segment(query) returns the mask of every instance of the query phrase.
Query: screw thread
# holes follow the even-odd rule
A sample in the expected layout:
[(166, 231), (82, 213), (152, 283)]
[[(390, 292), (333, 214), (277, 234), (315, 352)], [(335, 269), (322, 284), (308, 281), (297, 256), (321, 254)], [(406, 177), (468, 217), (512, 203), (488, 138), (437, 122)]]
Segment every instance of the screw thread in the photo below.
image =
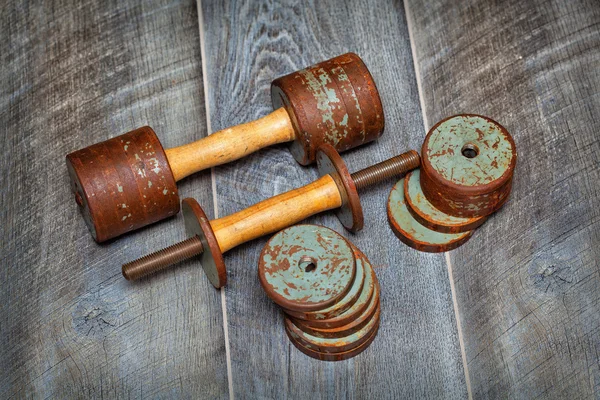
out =
[(356, 172), (351, 174), (353, 180), (357, 189), (358, 190), (377, 183), (389, 178), (402, 175), (420, 166), (420, 155), (414, 150), (409, 151)]
[(195, 236), (161, 250), (155, 252), (123, 265), (122, 268), (122, 274), (128, 280), (135, 280), (158, 271), (202, 253), (203, 251), (203, 246), (198, 236)]

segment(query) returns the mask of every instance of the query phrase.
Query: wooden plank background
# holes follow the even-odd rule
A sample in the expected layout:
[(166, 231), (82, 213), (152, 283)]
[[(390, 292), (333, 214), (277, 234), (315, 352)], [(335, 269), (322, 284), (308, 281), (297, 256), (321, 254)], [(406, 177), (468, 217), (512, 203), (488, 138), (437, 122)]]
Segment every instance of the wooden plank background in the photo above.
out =
[[(60, 0), (36, 5), (25, 2), (6, 5), (0, 10), (1, 53), (0, 142), (2, 150), (0, 182), (0, 398), (113, 398), (355, 398), (591, 398), (600, 394), (599, 338), (600, 166), (600, 7), (596, 1), (456, 1), (296, 2), (127, 0), (104, 2)], [(63, 157), (71, 151), (146, 124), (153, 126), (166, 148), (183, 144), (225, 127), (266, 115), (271, 109), (268, 86), (273, 78), (347, 51), (360, 53), (378, 83), (386, 114), (386, 132), (378, 142), (343, 155), (352, 171), (410, 148), (419, 148), (427, 128), (446, 115), (474, 111), (497, 119), (514, 134), (520, 155), (511, 201), (459, 249), (445, 255), (419, 253), (398, 242), (387, 225), (384, 205), (392, 182), (377, 185), (362, 196), (366, 228), (356, 235), (347, 234), (332, 214), (313, 217), (306, 222), (328, 225), (353, 241), (374, 262), (382, 287), (382, 325), (376, 341), (359, 357), (340, 363), (318, 362), (299, 353), (285, 337), (280, 310), (267, 299), (256, 278), (257, 257), (268, 237), (244, 245), (227, 253), (228, 287), (216, 292), (193, 260), (134, 285), (121, 279), (120, 264), (184, 237), (181, 215), (100, 246), (91, 239), (70, 195)], [(195, 196), (211, 216), (225, 216), (273, 195), (310, 182), (318, 175), (313, 167), (299, 167), (284, 146), (276, 146), (237, 162), (185, 178), (179, 185), (181, 197)]]
[(497, 119), (514, 135), (519, 155), (511, 199), (499, 213), (490, 218), (466, 245), (450, 253), (471, 388), (473, 398), (590, 398), (599, 396), (600, 380), (599, 351), (600, 347), (600, 114), (600, 5), (597, 1), (442, 1), (408, 1), (426, 120), (429, 125), (446, 116), (461, 112), (479, 113)]
[[(101, 1), (59, 1), (40, 6), (16, 1), (2, 6), (2, 53), (1, 160), (0, 188), (2, 199), (0, 222), (2, 233), (0, 280), (0, 398), (96, 398), (217, 397), (227, 393), (227, 373), (220, 298), (194, 262), (134, 285), (121, 278), (120, 264), (184, 237), (180, 216), (99, 246), (91, 238), (70, 193), (64, 158), (69, 152), (147, 124), (152, 126), (168, 148), (206, 135), (197, 9), (194, 1)], [(180, 183), (181, 196), (195, 196), (212, 212), (210, 172)]]

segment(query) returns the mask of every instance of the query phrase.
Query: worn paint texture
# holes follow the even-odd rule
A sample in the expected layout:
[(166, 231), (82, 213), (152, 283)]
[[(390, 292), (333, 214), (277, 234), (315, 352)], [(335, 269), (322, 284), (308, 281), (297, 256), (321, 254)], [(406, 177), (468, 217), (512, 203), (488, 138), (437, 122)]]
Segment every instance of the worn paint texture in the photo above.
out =
[(76, 203), (79, 207), (93, 237), (98, 242), (102, 242), (176, 214), (180, 208), (177, 188), (163, 148), (151, 127), (143, 127), (125, 134), (71, 153), (65, 158)]
[(304, 165), (314, 163), (316, 151), (321, 143), (333, 144), (337, 151), (341, 152), (376, 139), (382, 134), (384, 127), (384, 117), (382, 104), (376, 86), (370, 73), (360, 57), (352, 53), (347, 53), (274, 80), (271, 87), (271, 95), (274, 109), (285, 107), (289, 114), (296, 133), (296, 139), (291, 146), (291, 151), (297, 161)]
[(479, 217), (463, 218), (447, 214), (434, 207), (424, 194), (421, 187), (420, 178), (420, 170), (415, 170), (405, 176), (404, 183), (404, 189), (405, 201), (408, 210), (418, 222), (432, 230), (443, 233), (460, 233), (472, 230), (481, 225), (486, 219), (486, 217)]
[(512, 185), (512, 177), (517, 159), (515, 143), (507, 130), (498, 123), (486, 117), (477, 115), (461, 114), (442, 120), (429, 131), (422, 148), (422, 167), (420, 177), (422, 189), (428, 200), (437, 208), (445, 213), (460, 217), (476, 217), (488, 215), (500, 208), (508, 198)]
[(313, 311), (328, 307), (342, 299), (352, 286), (356, 270), (354, 255), (349, 243), (340, 235), (325, 227), (313, 225), (297, 225), (281, 231), (270, 239), (259, 256), (259, 275), (260, 281), (268, 296), (283, 308), (296, 311)]
[(391, 228), (399, 239), (409, 246), (421, 251), (434, 252), (441, 252), (450, 250), (459, 246), (468, 240), (471, 236), (473, 231), (453, 234), (437, 232), (426, 227), (417, 221), (408, 210), (405, 199), (404, 192), (404, 180), (407, 178), (403, 178), (395, 184), (390, 193), (387, 206), (388, 216)]

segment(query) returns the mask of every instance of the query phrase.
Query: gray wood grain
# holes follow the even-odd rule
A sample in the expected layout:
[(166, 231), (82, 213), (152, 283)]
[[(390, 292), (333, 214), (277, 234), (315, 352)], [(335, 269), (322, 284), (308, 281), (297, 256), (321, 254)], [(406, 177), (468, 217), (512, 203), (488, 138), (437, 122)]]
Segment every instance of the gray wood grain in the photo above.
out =
[(474, 398), (591, 398), (600, 396), (600, 278), (599, 271), (600, 249), (600, 140), (600, 4), (596, 1), (410, 1), (409, 6), (426, 114), (429, 125), (446, 116), (461, 112), (480, 113), (501, 121), (515, 137), (519, 156), (511, 200), (498, 214), (491, 217), (466, 245), (451, 253), (461, 324), (463, 328), (467, 362)]
[[(367, 228), (357, 235), (349, 235), (332, 214), (310, 218), (307, 222), (327, 225), (349, 237), (375, 263), (382, 288), (382, 324), (378, 337), (366, 352), (351, 360), (337, 363), (320, 362), (303, 355), (292, 346), (285, 335), (280, 309), (268, 300), (260, 286), (256, 273), (258, 256), (268, 237), (231, 250), (226, 256), (229, 280), (225, 292), (231, 354), (233, 391), (239, 398), (465, 398), (467, 393), (451, 299), (448, 275), (443, 256), (418, 253), (401, 244), (392, 233), (386, 220), (385, 203), (392, 183), (388, 182), (366, 192), (362, 198)], [(363, 57), (379, 85), (386, 113), (386, 132), (378, 142), (346, 154), (344, 158), (354, 171), (410, 148), (419, 148), (424, 135), (407, 29), (402, 5), (384, 1), (369, 3), (354, 1), (302, 2), (202, 1), (207, 65), (205, 75), (213, 131), (260, 117), (272, 111), (269, 93), (270, 82), (274, 78), (347, 51), (355, 51)], [(237, 162), (215, 169), (218, 214), (227, 215), (281, 192), (309, 183), (317, 177), (316, 168), (298, 166), (284, 145), (264, 150)]]
[[(64, 158), (67, 153), (143, 125), (152, 125), (168, 148), (206, 135), (197, 10), (193, 1), (60, 1), (41, 3), (9, 2), (2, 5), (0, 53), (2, 57), (0, 111), (0, 238), (0, 398), (120, 398), (165, 397), (212, 398), (228, 396), (226, 364), (220, 298), (193, 261), (177, 269), (131, 285), (120, 274), (120, 264), (183, 238), (182, 218), (178, 216), (104, 245), (97, 245), (90, 236), (70, 193)], [(179, 185), (181, 195), (197, 197), (211, 212), (212, 208), (210, 172), (188, 178)]]

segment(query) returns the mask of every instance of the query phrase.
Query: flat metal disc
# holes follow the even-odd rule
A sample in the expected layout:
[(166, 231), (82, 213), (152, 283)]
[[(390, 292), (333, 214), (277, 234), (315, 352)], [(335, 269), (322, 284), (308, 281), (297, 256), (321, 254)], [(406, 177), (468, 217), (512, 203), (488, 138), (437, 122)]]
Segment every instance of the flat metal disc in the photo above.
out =
[(303, 353), (313, 358), (318, 359), (322, 361), (341, 361), (349, 359), (359, 354), (365, 350), (374, 340), (378, 332), (379, 324), (375, 330), (367, 340), (359, 346), (353, 349), (344, 352), (334, 353), (327, 353), (321, 352), (306, 348), (292, 337), (289, 331), (286, 330), (288, 337), (294, 346)]
[(344, 227), (352, 232), (360, 231), (364, 225), (364, 218), (362, 208), (357, 190), (351, 175), (341, 157), (334, 147), (328, 144), (322, 144), (317, 151), (317, 164), (319, 172), (321, 176), (330, 175), (334, 180), (339, 189), (342, 200), (342, 206), (336, 210), (336, 215), (339, 219)]
[(380, 291), (379, 283), (377, 281), (376, 284), (375, 291), (376, 295), (372, 296), (368, 306), (361, 315), (360, 315), (354, 320), (345, 325), (333, 328), (319, 328), (308, 325), (302, 320), (290, 317), (290, 318), (295, 325), (303, 331), (317, 337), (327, 338), (348, 336), (349, 335), (356, 332), (364, 327), (371, 319), (376, 311), (379, 307)]
[(467, 241), (472, 235), (472, 231), (454, 234), (437, 232), (427, 228), (416, 220), (409, 211), (406, 204), (404, 193), (404, 185), (405, 177), (395, 184), (390, 193), (388, 200), (387, 209), (388, 217), (392, 230), (400, 240), (409, 246), (421, 251), (430, 252), (444, 252), (458, 247)]
[(377, 289), (377, 279), (374, 271), (369, 261), (364, 254), (354, 246), (352, 246), (356, 255), (362, 259), (366, 274), (362, 292), (360, 296), (352, 306), (336, 317), (325, 319), (303, 320), (303, 324), (313, 327), (322, 328), (334, 328), (346, 325), (359, 318), (372, 303), (379, 304), (379, 292)]
[(414, 170), (406, 175), (404, 179), (404, 189), (405, 201), (408, 209), (416, 220), (423, 225), (432, 230), (443, 233), (458, 233), (470, 231), (480, 226), (487, 218), (486, 216), (480, 217), (465, 218), (453, 216), (445, 213), (439, 210), (432, 205), (423, 193), (420, 181), (420, 170)]
[(299, 344), (308, 349), (324, 353), (338, 353), (351, 350), (356, 348), (369, 339), (372, 334), (377, 330), (380, 320), (380, 308), (378, 307), (375, 313), (366, 325), (357, 331), (341, 337), (329, 338), (318, 337), (305, 332), (298, 327), (288, 318), (285, 319), (285, 328), (289, 335)]
[(276, 303), (285, 309), (304, 312), (320, 310), (331, 306), (343, 298), (352, 286), (356, 271), (354, 254), (350, 245), (343, 237), (333, 230), (322, 226), (305, 224), (292, 226), (281, 231), (271, 238), (264, 247), (259, 258), (258, 274), (262, 286), (269, 297)]
[(364, 265), (365, 262), (362, 257), (355, 253), (356, 273), (354, 281), (351, 288), (341, 300), (331, 306), (321, 310), (312, 312), (300, 312), (289, 310), (283, 310), (289, 315), (304, 320), (323, 320), (335, 317), (341, 314), (350, 308), (357, 301), (363, 290), (366, 273)]
[(201, 264), (206, 275), (215, 288), (220, 288), (226, 284), (227, 278), (226, 268), (221, 251), (209, 221), (201, 207), (195, 199), (191, 198), (185, 198), (182, 202), (182, 211), (184, 218), (186, 232), (189, 237), (197, 236), (200, 238), (204, 251), (200, 257)]

